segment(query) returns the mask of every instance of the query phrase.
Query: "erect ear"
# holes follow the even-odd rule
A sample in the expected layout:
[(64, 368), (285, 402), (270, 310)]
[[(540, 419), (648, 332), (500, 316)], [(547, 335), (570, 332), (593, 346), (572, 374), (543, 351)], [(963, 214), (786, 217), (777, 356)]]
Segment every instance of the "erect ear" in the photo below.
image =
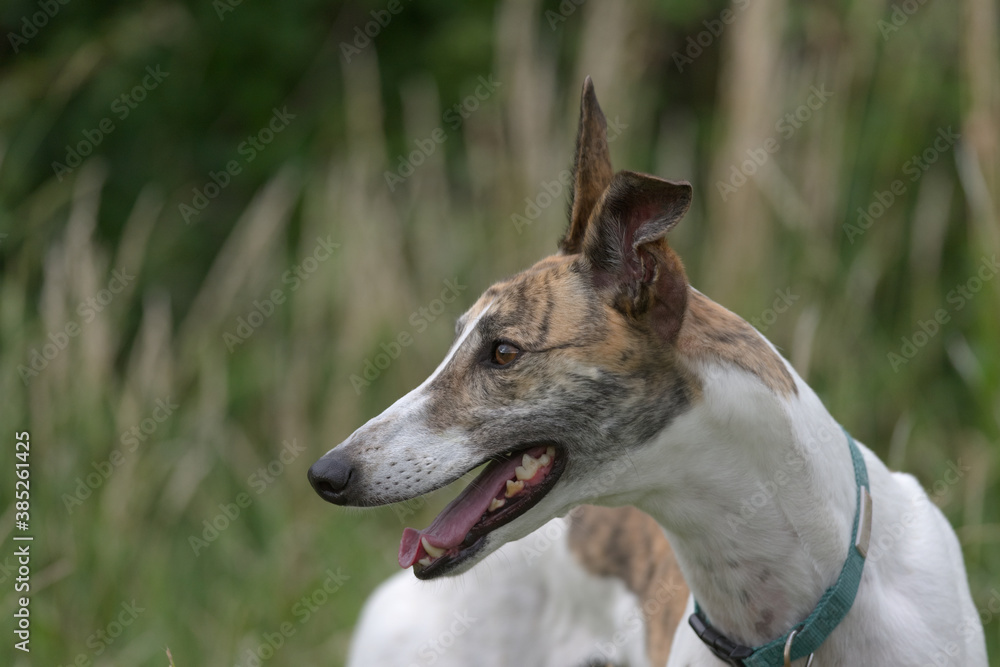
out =
[(589, 219), (595, 206), (612, 179), (613, 174), (607, 138), (606, 120), (597, 100), (592, 81), (588, 75), (583, 85), (570, 203), (569, 228), (560, 243), (560, 251), (566, 254), (574, 254), (581, 251)]
[(648, 316), (652, 327), (669, 341), (673, 342), (680, 328), (687, 302), (688, 284), (682, 263), (667, 243), (666, 235), (686, 213), (692, 202), (692, 186), (686, 181), (674, 182), (635, 172), (621, 171), (615, 176), (598, 204), (584, 239), (583, 252), (597, 287), (610, 292), (613, 306), (627, 316), (638, 319)]

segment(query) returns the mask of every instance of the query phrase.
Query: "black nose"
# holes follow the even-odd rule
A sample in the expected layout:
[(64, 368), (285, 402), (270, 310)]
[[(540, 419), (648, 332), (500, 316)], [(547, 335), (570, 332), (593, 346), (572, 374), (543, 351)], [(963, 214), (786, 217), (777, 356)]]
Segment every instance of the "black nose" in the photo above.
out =
[(345, 504), (348, 486), (354, 474), (354, 469), (347, 457), (333, 453), (329, 453), (312, 465), (308, 472), (308, 479), (315, 491), (326, 501), (336, 504)]

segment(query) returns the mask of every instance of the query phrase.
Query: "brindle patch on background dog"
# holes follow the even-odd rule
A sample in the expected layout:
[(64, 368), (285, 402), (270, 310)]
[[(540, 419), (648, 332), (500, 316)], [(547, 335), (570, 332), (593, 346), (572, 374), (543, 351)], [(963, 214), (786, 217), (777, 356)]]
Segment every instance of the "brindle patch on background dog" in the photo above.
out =
[(569, 545), (583, 567), (596, 576), (620, 578), (638, 598), (646, 629), (647, 654), (652, 665), (664, 665), (668, 659), (675, 629), (682, 619), (690, 592), (681, 574), (672, 550), (660, 526), (649, 516), (632, 507), (611, 508), (582, 506), (571, 513)]

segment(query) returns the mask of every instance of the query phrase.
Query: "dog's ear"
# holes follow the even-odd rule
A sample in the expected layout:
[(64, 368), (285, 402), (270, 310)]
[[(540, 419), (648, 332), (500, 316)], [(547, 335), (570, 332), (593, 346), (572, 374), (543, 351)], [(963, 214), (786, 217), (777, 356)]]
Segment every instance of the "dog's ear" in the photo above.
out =
[(595, 206), (612, 179), (613, 174), (608, 144), (606, 119), (598, 103), (592, 81), (588, 75), (583, 85), (577, 141), (573, 172), (573, 178), (569, 208), (569, 227), (559, 245), (561, 253), (574, 254), (581, 251), (589, 219)]
[(682, 263), (667, 243), (666, 235), (688, 211), (692, 200), (692, 186), (686, 181), (675, 182), (629, 171), (620, 171), (614, 178), (597, 205), (583, 242), (583, 253), (596, 286), (601, 290), (610, 292), (614, 307), (629, 317), (642, 318), (649, 314), (651, 326), (669, 342), (673, 341), (680, 329), (687, 301), (688, 284)]

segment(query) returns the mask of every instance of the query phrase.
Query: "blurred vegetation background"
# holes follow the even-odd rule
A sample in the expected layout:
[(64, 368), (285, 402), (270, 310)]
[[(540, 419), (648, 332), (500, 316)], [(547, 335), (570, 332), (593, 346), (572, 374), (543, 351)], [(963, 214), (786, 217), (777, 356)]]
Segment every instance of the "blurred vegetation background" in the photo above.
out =
[[(696, 204), (672, 238), (696, 287), (756, 324), (787, 355), (846, 427), (895, 467), (915, 473), (958, 530), (992, 655), (1000, 655), (1000, 483), (1000, 284), (994, 267), (1000, 243), (1000, 76), (997, 5), (993, 0), (793, 3), (781, 0), (623, 2), (398, 0), (343, 4), (302, 0), (266, 5), (237, 1), (103, 3), (12, 0), (0, 10), (0, 373), (4, 482), (0, 487), (0, 599), (5, 619), (13, 614), (14, 432), (31, 433), (33, 555), (31, 659), (2, 641), (0, 664), (165, 665), (168, 646), (177, 665), (286, 665), (340, 665), (359, 606), (377, 583), (393, 571), (400, 529), (428, 522), (454, 490), (413, 506), (356, 512), (326, 506), (310, 490), (304, 474), (312, 461), (425, 377), (446, 351), (455, 318), (488, 284), (553, 251), (565, 223), (566, 194), (553, 184), (571, 163), (580, 85), (590, 74), (612, 129), (614, 165), (695, 183)], [(437, 302), (447, 280), (465, 287), (454, 304)]]

